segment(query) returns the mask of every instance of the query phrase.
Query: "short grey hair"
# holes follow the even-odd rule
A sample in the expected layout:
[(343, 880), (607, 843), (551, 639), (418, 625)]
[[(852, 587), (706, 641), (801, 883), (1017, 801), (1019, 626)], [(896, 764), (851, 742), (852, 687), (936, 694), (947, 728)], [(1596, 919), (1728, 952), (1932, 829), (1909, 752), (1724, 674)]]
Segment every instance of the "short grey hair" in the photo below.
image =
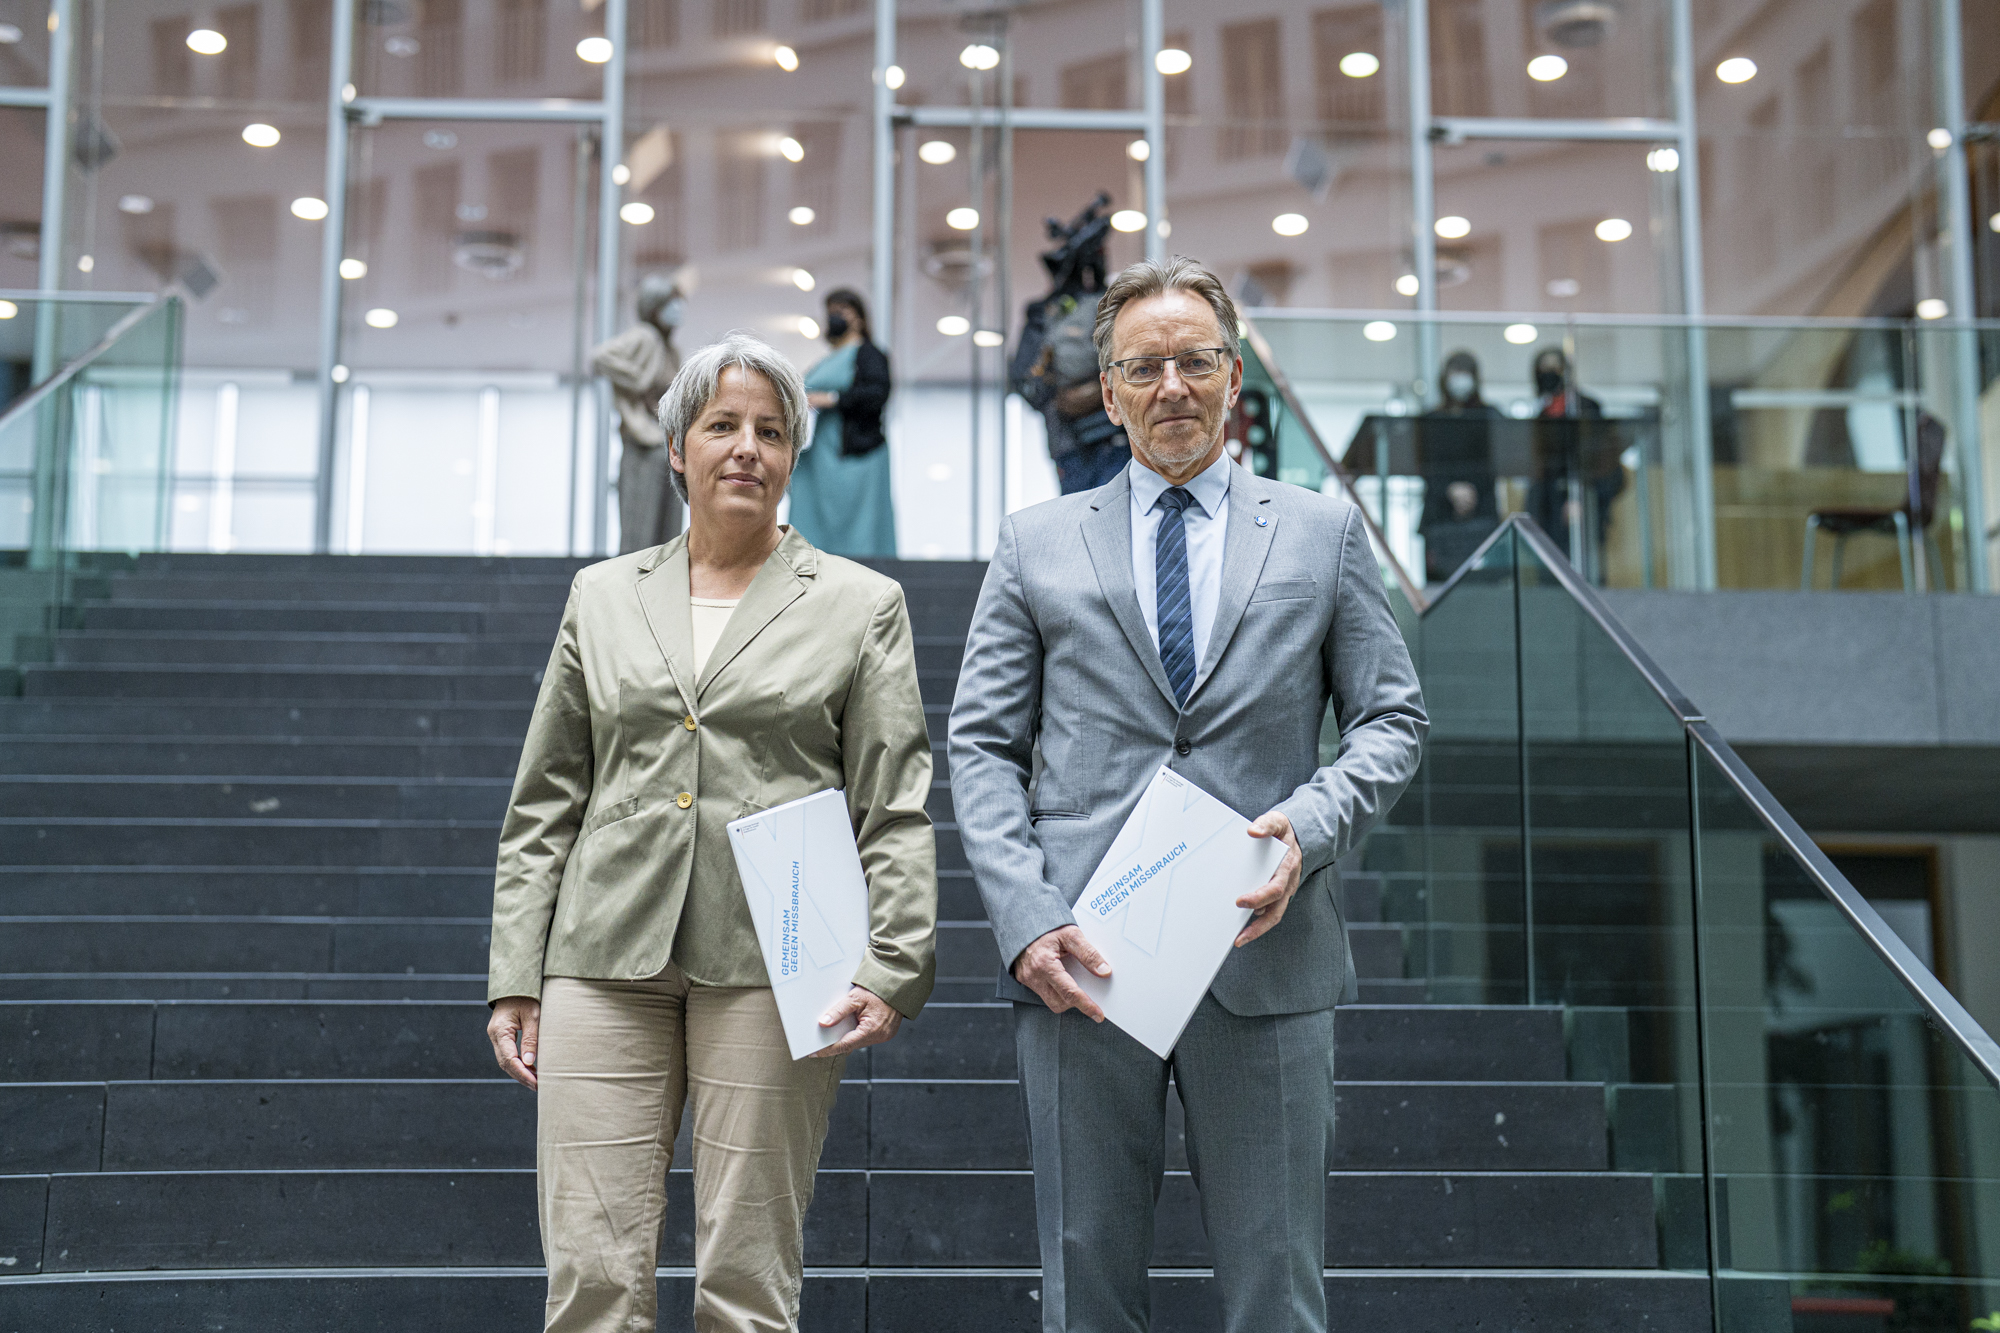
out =
[[(724, 371), (733, 367), (760, 374), (772, 385), (784, 414), (786, 435), (794, 466), (807, 438), (807, 395), (801, 374), (788, 358), (754, 335), (739, 329), (689, 355), (658, 404), (658, 415), (665, 434), (665, 448), (684, 459), (684, 436), (713, 399)], [(685, 501), (688, 493), (682, 473), (669, 467), (669, 476), (676, 492)]]
[(1124, 269), (1112, 280), (1099, 302), (1092, 336), (1101, 369), (1109, 369), (1113, 355), (1113, 326), (1125, 305), (1176, 289), (1188, 291), (1204, 300), (1214, 313), (1223, 337), (1221, 345), (1233, 357), (1240, 357), (1238, 330), (1240, 322), (1237, 309), (1219, 277), (1188, 256), (1174, 255), (1163, 261), (1143, 260)]

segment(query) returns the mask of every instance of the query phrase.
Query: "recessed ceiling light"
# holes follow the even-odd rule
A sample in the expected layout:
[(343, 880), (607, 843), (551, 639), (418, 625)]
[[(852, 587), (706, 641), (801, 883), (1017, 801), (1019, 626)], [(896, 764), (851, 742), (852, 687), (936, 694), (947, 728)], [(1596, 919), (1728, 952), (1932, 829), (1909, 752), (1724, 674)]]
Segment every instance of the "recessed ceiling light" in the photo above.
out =
[(209, 55), (219, 54), (227, 48), (227, 38), (219, 32), (208, 29), (196, 29), (188, 34), (185, 40), (188, 48), (198, 54)]
[(786, 45), (780, 45), (775, 47), (772, 53), (773, 60), (784, 72), (795, 72), (799, 67), (799, 57), (795, 49)]
[(900, 89), (904, 84), (906, 76), (904, 70), (898, 65), (891, 65), (887, 69), (884, 81), (887, 87), (892, 91)]
[(1389, 321), (1371, 321), (1363, 326), (1362, 333), (1367, 340), (1375, 342), (1384, 342), (1392, 340), (1396, 335), (1397, 327)]
[(1411, 298), (1420, 292), (1420, 282), (1415, 274), (1403, 274), (1396, 278), (1394, 287), (1398, 294)]
[(813, 274), (805, 268), (793, 268), (791, 279), (794, 285), (801, 291), (810, 292), (816, 288), (816, 280)]
[(307, 196), (294, 199), (289, 208), (294, 216), (303, 220), (314, 221), (322, 220), (329, 215), (329, 207), (327, 202), (316, 197)]
[(970, 331), (970, 321), (959, 315), (946, 315), (938, 320), (936, 327), (939, 333), (949, 337), (962, 336)]
[(1141, 138), (1130, 141), (1127, 146), (1127, 154), (1133, 161), (1144, 162), (1150, 158), (1150, 143), (1145, 139)]
[(89, 273), (94, 270), (94, 257), (88, 254), (78, 257), (77, 267), (80, 272)]
[(252, 123), (243, 129), (240, 136), (245, 143), (255, 147), (264, 148), (275, 146), (281, 139), (280, 131), (270, 125), (262, 123)]
[(1928, 145), (1933, 149), (1941, 152), (1949, 149), (1953, 143), (1953, 134), (1948, 128), (1936, 127), (1927, 132), (1926, 138)]
[(1380, 70), (1380, 59), (1373, 54), (1362, 50), (1344, 55), (1339, 62), (1338, 67), (1341, 73), (1351, 78), (1364, 79), (1372, 76)]
[(956, 158), (956, 147), (948, 141), (934, 139), (922, 143), (918, 150), (919, 159), (927, 164), (936, 165), (948, 164)]
[(384, 330), (395, 327), (399, 318), (396, 311), (386, 308), (374, 308), (367, 311), (364, 316), (364, 321), (369, 327)]
[(793, 225), (804, 226), (812, 224), (816, 217), (815, 211), (807, 206), (795, 206), (788, 212), (788, 219)]
[(619, 163), (612, 168), (611, 177), (614, 183), (622, 186), (630, 182), (630, 169), (625, 163)]
[(1726, 83), (1737, 84), (1748, 82), (1756, 76), (1758, 68), (1754, 61), (1746, 57), (1732, 57), (1719, 63), (1715, 71), (1717, 78)]
[(608, 38), (600, 36), (591, 36), (581, 40), (576, 44), (575, 53), (582, 60), (588, 63), (603, 64), (611, 60), (614, 53), (614, 45)]
[(1929, 321), (1943, 319), (1948, 315), (1949, 309), (1946, 301), (1936, 298), (1927, 298), (1917, 302), (1916, 311), (1918, 318)]
[(335, 364), (330, 370), (330, 377), (334, 383), (341, 384), (348, 381), (350, 372), (348, 367), (343, 364)]
[(996, 68), (1000, 59), (998, 49), (983, 43), (972, 43), (963, 48), (959, 56), (960, 64), (969, 69), (981, 71)]
[(803, 146), (797, 139), (790, 136), (785, 136), (778, 141), (778, 152), (787, 160), (794, 163), (801, 162), (805, 154)]
[(365, 276), (368, 271), (368, 267), (364, 260), (349, 257), (341, 260), (338, 269), (340, 276), (347, 280), (356, 280)]
[(978, 346), (984, 348), (996, 348), (1004, 345), (1004, 335), (996, 330), (983, 329), (973, 333), (973, 342)]
[(1437, 218), (1434, 224), (1434, 230), (1437, 236), (1444, 239), (1460, 239), (1470, 234), (1471, 226), (1469, 220), (1462, 216), (1454, 215), (1447, 215)]
[(821, 328), (818, 322), (811, 316), (800, 316), (797, 321), (798, 332), (809, 340), (817, 340), (821, 333)]
[(1146, 224), (1146, 216), (1142, 211), (1127, 209), (1115, 212), (1110, 219), (1110, 225), (1114, 230), (1124, 233), (1137, 232), (1143, 230)]
[(19, 26), (11, 23), (0, 23), (0, 44), (12, 44), (19, 43), (23, 38), (23, 31)]
[(0, 319), (13, 319), (19, 314), (19, 306), (11, 301), (0, 299)]
[(1602, 220), (1595, 226), (1595, 234), (1602, 241), (1615, 243), (1629, 238), (1633, 233), (1633, 226), (1628, 220), (1613, 217)]
[(1676, 148), (1669, 147), (1659, 147), (1649, 151), (1646, 156), (1646, 166), (1651, 171), (1664, 174), (1676, 171), (1679, 166), (1679, 154)]
[(655, 210), (651, 205), (638, 201), (625, 203), (619, 210), (619, 215), (622, 220), (630, 225), (641, 226), (651, 223), (655, 216)]
[(1309, 228), (1309, 221), (1304, 215), (1292, 212), (1280, 214), (1273, 218), (1271, 225), (1273, 231), (1281, 236), (1292, 237), (1303, 234)]
[(1524, 323), (1509, 324), (1503, 331), (1503, 336), (1509, 344), (1524, 345), (1532, 342), (1539, 336), (1536, 326)]
[(1568, 72), (1568, 62), (1561, 56), (1549, 54), (1535, 57), (1527, 64), (1527, 72), (1532, 79), (1542, 82), (1550, 82), (1561, 79)]
[(128, 214), (141, 215), (151, 213), (155, 207), (155, 202), (151, 197), (136, 193), (121, 196), (117, 205), (120, 211)]
[(960, 231), (969, 231), (979, 227), (980, 215), (976, 209), (962, 206), (950, 210), (946, 216), (947, 225)]
[(1155, 60), (1156, 69), (1163, 75), (1176, 75), (1187, 72), (1192, 66), (1192, 56), (1184, 50), (1173, 48), (1164, 48), (1157, 53)]

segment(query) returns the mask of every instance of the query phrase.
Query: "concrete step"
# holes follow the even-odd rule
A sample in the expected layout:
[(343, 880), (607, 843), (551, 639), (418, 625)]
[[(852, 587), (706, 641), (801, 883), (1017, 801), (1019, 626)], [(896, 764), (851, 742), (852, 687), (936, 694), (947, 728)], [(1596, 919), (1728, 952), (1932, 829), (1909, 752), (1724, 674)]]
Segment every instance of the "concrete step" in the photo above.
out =
[(271, 972), (379, 974), (405, 972), (483, 974), (488, 962), (490, 918), (362, 920), (316, 917), (0, 917), (0, 973)]
[(183, 1000), (418, 1000), (485, 1001), (488, 980), (483, 970), (475, 973), (451, 974), (418, 973), (228, 972), (51, 973), (47, 972), (0, 974), (0, 1000), (29, 1001), (88, 1000), (178, 1001)]
[[(106, 818), (0, 817), (0, 864), (39, 867), (92, 867), (207, 864), (243, 866), (408, 867), (491, 867), (496, 857), (499, 821), (288, 820), (276, 813), (268, 818), (212, 819), (196, 823), (173, 819), (128, 817)], [(935, 829), (940, 870), (962, 870), (968, 868), (955, 826), (940, 824)]]
[(52, 661), (59, 666), (150, 663), (200, 665), (363, 666), (380, 669), (404, 667), (465, 667), (541, 669), (549, 658), (554, 626), (546, 634), (510, 637), (456, 633), (218, 631), (178, 628), (142, 632), (94, 630), (62, 633), (51, 637)]
[[(255, 1273), (134, 1273), (108, 1281), (94, 1274), (0, 1279), (0, 1322), (11, 1328), (80, 1328), (92, 1320), (107, 1328), (170, 1329), (190, 1311), (200, 1311), (208, 1327), (229, 1330), (336, 1328), (346, 1333), (485, 1333), (504, 1328), (531, 1328), (542, 1316), (547, 1280), (539, 1268), (475, 1270), (436, 1268), (371, 1274), (329, 1269)], [(1332, 1269), (1325, 1276), (1326, 1297), (1341, 1326), (1376, 1333), (1433, 1333), (1447, 1329), (1533, 1329), (1537, 1333), (1589, 1333), (1633, 1329), (1656, 1333), (1712, 1333), (1709, 1286), (1705, 1274), (1542, 1271), (1348, 1273)], [(959, 1273), (807, 1271), (801, 1295), (801, 1325), (818, 1333), (1041, 1333), (1040, 1273), (1030, 1268)], [(1220, 1315), (1209, 1277), (1164, 1270), (1151, 1277), (1150, 1304), (1157, 1333), (1220, 1333)], [(694, 1281), (690, 1270), (668, 1269), (658, 1279), (662, 1333), (689, 1333)], [(1779, 1307), (1789, 1312), (1789, 1292), (1780, 1287)]]
[(211, 697), (170, 699), (70, 698), (0, 699), (0, 735), (127, 738), (244, 736), (264, 740), (316, 737), (340, 738), (505, 739), (518, 745), (528, 727), (532, 698), (495, 701), (404, 700), (339, 701), (335, 700), (229, 701)]
[(466, 820), (499, 823), (505, 815), (513, 776), (414, 779), (371, 777), (217, 777), (172, 775), (0, 776), (0, 807), (16, 819), (43, 816), (74, 818), (119, 817), (200, 820), (263, 817), (290, 820)]
[(551, 642), (560, 622), (560, 606), (507, 610), (479, 602), (428, 602), (417, 605), (389, 602), (197, 601), (182, 599), (139, 601), (122, 599), (114, 602), (92, 602), (76, 608), (72, 616), (80, 627), (90, 631), (134, 632), (165, 631), (415, 633), (516, 636)]
[(519, 765), (520, 741), (512, 736), (430, 740), (395, 738), (199, 736), (147, 739), (68, 735), (44, 737), (12, 737), (0, 750), (0, 773), (19, 775), (102, 775), (106, 776), (209, 775), (316, 778), (511, 778)]
[(0, 867), (0, 916), (167, 914), (222, 916), (475, 917), (490, 914), (493, 882), (491, 867), (432, 868), (427, 870), (187, 865), (101, 869)]
[[(94, 1082), (159, 1078), (240, 1079), (297, 1078), (482, 1078), (496, 1075), (484, 1033), (487, 1011), (484, 1003), (232, 1000), (224, 1002), (0, 1001), (0, 1082)], [(1434, 1018), (1417, 1010), (1349, 1006), (1337, 1012), (1336, 1074), (1346, 1083), (1563, 1083), (1560, 1015), (1554, 1011), (1440, 1007)], [(1013, 1080), (1016, 1076), (1012, 1005), (987, 1001), (934, 1001), (893, 1040), (866, 1053), (869, 1073), (848, 1076), (920, 1081)], [(1513, 1015), (1555, 1014), (1554, 1023), (1509, 1022)], [(1398, 1036), (1428, 1037), (1429, 1045), (1396, 1040)]]
[(475, 604), (496, 608), (545, 610), (557, 616), (565, 602), (571, 583), (570, 577), (494, 580), (446, 574), (434, 578), (423, 574), (357, 576), (326, 578), (217, 573), (194, 576), (127, 575), (112, 579), (106, 601), (149, 603), (165, 601), (274, 603), (285, 602), (308, 606), (320, 603), (380, 602), (416, 606), (431, 604)]
[[(540, 1255), (532, 1170), (336, 1170), (49, 1174), (42, 1271), (532, 1264)], [(1626, 1175), (1340, 1172), (1329, 1178), (1327, 1256), (1334, 1267), (1643, 1269), (1658, 1266), (1650, 1177)], [(1037, 1261), (1031, 1174), (1024, 1172), (859, 1171), (822, 1168), (805, 1225), (807, 1264), (945, 1268), (1031, 1266)], [(1168, 1173), (1155, 1211), (1154, 1265), (1205, 1268), (1210, 1258), (1193, 1181), (1184, 1173)], [(670, 1172), (661, 1263), (692, 1262), (691, 1174), (678, 1167)]]

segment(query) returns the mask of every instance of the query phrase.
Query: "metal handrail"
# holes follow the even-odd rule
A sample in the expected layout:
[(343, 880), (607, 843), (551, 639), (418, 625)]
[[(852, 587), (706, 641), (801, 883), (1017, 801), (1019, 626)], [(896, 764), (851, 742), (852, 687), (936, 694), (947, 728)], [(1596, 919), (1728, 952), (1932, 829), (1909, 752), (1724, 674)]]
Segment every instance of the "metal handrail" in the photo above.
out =
[(1419, 613), (1436, 606), (1477, 566), (1492, 547), (1510, 533), (1526, 543), (1559, 584), (1607, 636), (1673, 714), (1695, 746), (1707, 754), (1735, 790), (1790, 853), (1805, 874), (1852, 925), (1915, 998), (1931, 1022), (1943, 1030), (1988, 1081), (2000, 1091), (2000, 1045), (1963, 1007), (1840, 871), (1684, 693), (1679, 690), (1531, 517), (1517, 512), (1507, 517)]
[(1422, 589), (1403, 567), (1391, 548), (1384, 533), (1361, 499), (1350, 476), (1317, 432), (1268, 343), (1248, 315), (1243, 315), (1244, 332), (1260, 362), (1286, 406), (1321, 459), (1328, 472), (1337, 479), (1350, 501), (1354, 503), (1381, 559), (1386, 561), (1405, 596), (1420, 615), (1429, 603)]
[(99, 341), (47, 379), (21, 396), (0, 417), (0, 430), (4, 430), (18, 417), (33, 411), (38, 404), (74, 379), (105, 354), (133, 328), (154, 311), (162, 308), (175, 298), (169, 297), (154, 300), (123, 315), (109, 328)]

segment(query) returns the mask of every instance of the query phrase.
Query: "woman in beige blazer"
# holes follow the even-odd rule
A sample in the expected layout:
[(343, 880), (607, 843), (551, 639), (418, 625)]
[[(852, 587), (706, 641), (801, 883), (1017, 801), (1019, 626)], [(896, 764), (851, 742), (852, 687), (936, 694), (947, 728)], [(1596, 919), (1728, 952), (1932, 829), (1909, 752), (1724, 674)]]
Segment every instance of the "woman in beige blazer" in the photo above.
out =
[[(698, 1331), (797, 1329), (803, 1220), (846, 1053), (889, 1039), (932, 990), (936, 904), (935, 838), (924, 808), (933, 774), (906, 606), (894, 580), (814, 548), (775, 517), (806, 430), (806, 391), (795, 367), (756, 338), (735, 334), (690, 356), (660, 404), (676, 486), (689, 503), (689, 532), (664, 545), (587, 567), (576, 577), (542, 684), (501, 835), (492, 930), (489, 1033), (500, 1067), (538, 1093), (538, 1203), (549, 1277), (547, 1330), (648, 1330), (655, 1326), (655, 1270), (666, 1180), (684, 1102), (692, 1109), (697, 1285), (693, 1324)], [(791, 1060), (724, 826), (744, 815), (829, 788), (845, 791), (870, 892), (870, 947), (827, 1024), (855, 1014), (857, 1028), (817, 1058)]]

